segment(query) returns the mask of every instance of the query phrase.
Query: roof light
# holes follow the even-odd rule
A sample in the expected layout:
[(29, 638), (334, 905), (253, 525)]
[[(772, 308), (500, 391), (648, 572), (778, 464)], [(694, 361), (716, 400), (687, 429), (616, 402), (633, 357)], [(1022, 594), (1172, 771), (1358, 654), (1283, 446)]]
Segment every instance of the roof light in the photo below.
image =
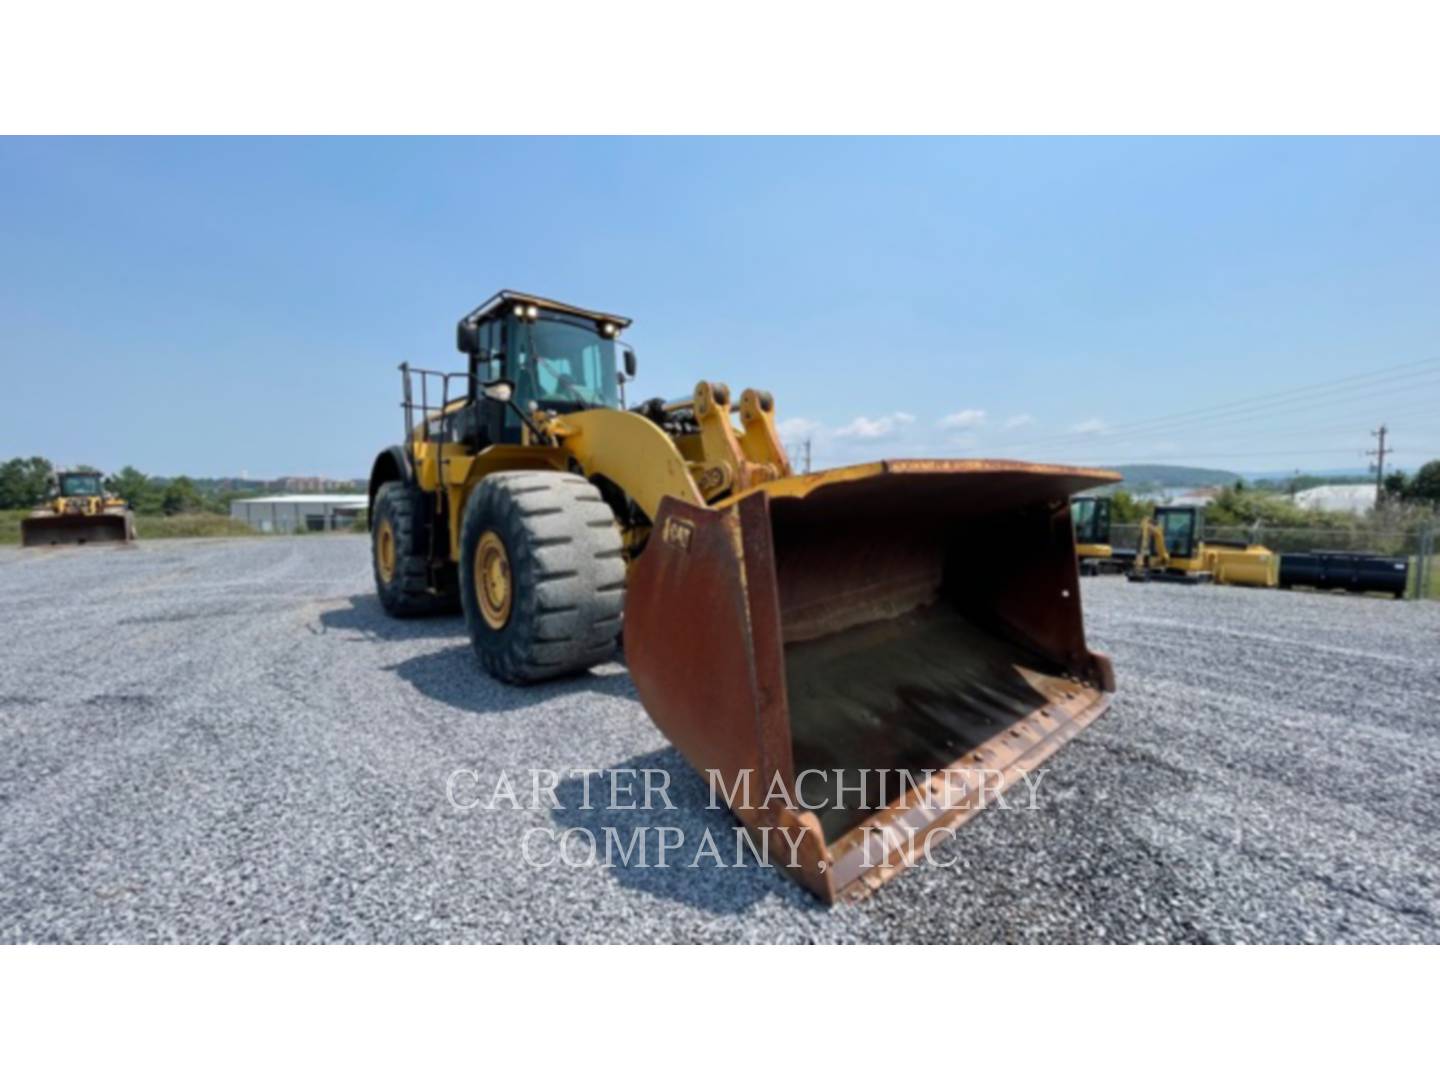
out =
[(531, 321), (538, 319), (538, 310), (537, 306), (532, 304), (527, 307), (525, 313), (525, 317)]
[(615, 325), (610, 322), (603, 323), (602, 332), (605, 337), (614, 337), (617, 329)]
[(525, 315), (525, 309), (523, 304), (516, 304), (513, 309), (513, 313), (516, 317), (523, 318)]

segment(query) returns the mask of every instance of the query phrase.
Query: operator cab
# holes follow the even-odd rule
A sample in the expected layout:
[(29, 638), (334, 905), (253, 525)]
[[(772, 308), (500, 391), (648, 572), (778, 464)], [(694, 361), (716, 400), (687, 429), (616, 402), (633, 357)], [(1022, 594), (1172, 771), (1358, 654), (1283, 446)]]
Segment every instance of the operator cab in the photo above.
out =
[(1197, 542), (1202, 530), (1201, 512), (1197, 507), (1168, 506), (1155, 508), (1155, 520), (1163, 535), (1166, 549), (1171, 558), (1184, 559), (1194, 558), (1197, 553)]
[(83, 472), (59, 473), (57, 484), (60, 495), (67, 498), (100, 497), (103, 493), (103, 483), (99, 473)]
[(1082, 545), (1099, 545), (1108, 544), (1110, 539), (1110, 499), (1091, 496), (1080, 496), (1071, 499), (1071, 507), (1076, 543)]
[[(517, 412), (527, 415), (539, 408), (558, 413), (622, 406), (621, 384), (636, 373), (635, 353), (619, 341), (619, 335), (632, 321), (613, 314), (593, 311), (527, 294), (503, 290), (460, 320), (457, 326), (457, 349), (469, 358), (469, 405), (455, 417), (456, 440), (480, 447), (493, 443), (519, 443), (522, 439), (522, 421)], [(504, 402), (487, 398), (479, 389), (499, 379), (511, 383), (514, 409)]]

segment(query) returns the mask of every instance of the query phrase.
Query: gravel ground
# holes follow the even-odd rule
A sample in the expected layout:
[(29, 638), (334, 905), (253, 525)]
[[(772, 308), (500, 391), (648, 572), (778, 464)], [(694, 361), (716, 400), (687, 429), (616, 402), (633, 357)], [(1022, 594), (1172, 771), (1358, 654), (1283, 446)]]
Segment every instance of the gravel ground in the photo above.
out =
[[(373, 596), (364, 537), (148, 542), (131, 549), (0, 550), (0, 557), (0, 888), (0, 941), (1440, 941), (1440, 717), (1440, 604), (1095, 580), (1084, 586), (1092, 642), (1113, 654), (1121, 687), (1110, 713), (1049, 763), (1036, 810), (986, 811), (940, 852), (955, 863), (914, 868), (865, 903), (826, 910), (769, 868), (690, 866), (689, 847), (671, 868), (528, 866), (520, 853), (528, 830), (653, 826), (728, 837), (731, 821), (647, 720), (623, 667), (613, 663), (580, 680), (519, 691), (480, 675), (457, 617), (398, 623), (383, 617)], [(488, 796), (499, 773), (523, 780), (534, 769), (669, 769), (675, 810), (584, 811), (578, 779), (559, 785), (560, 807), (459, 810), (446, 797), (447, 778), (460, 774), (457, 797)]]

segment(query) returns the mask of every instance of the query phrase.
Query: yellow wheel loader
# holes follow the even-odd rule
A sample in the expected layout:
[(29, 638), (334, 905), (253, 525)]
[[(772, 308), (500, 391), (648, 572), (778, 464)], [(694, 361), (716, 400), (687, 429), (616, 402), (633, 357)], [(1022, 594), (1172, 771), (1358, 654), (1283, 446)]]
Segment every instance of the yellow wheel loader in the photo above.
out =
[(1219, 541), (1202, 541), (1203, 515), (1199, 507), (1157, 507), (1153, 515), (1142, 522), (1139, 543), (1133, 566), (1126, 576), (1133, 582), (1157, 581), (1184, 584), (1210, 583), (1271, 587), (1279, 585), (1280, 558), (1271, 550), (1260, 545)]
[(126, 502), (105, 491), (102, 474), (88, 471), (59, 472), (51, 482), (51, 492), (45, 503), (21, 521), (22, 547), (95, 543), (127, 543), (136, 540), (134, 516)]
[(650, 717), (777, 863), (825, 902), (861, 896), (916, 859), (1103, 713), (1115, 685), (1110, 663), (1085, 644), (1069, 497), (1078, 490), (1119, 480), (1114, 473), (995, 460), (892, 460), (795, 476), (777, 434), (772, 396), (702, 380), (685, 399), (623, 405), (623, 387), (636, 373), (635, 355), (619, 338), (629, 319), (505, 290), (459, 320), (456, 344), (469, 363), (458, 373), (402, 366), (405, 442), (378, 454), (369, 482), (375, 582), (384, 609), (400, 618), (461, 608), (478, 661), (496, 679), (522, 684), (579, 672), (614, 655), (623, 629), (624, 659)]

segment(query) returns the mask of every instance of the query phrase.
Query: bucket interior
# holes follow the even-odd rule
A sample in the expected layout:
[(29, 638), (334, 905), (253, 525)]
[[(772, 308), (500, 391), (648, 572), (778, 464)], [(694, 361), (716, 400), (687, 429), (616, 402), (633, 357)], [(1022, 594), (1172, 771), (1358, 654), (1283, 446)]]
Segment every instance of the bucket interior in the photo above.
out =
[(1100, 692), (1088, 680), (1073, 542), (1064, 485), (1054, 477), (881, 477), (885, 481), (772, 504), (772, 524), (794, 768), (801, 795), (816, 811), (829, 844), (905, 793), (907, 772), (922, 782), (925, 770), (941, 770), (1049, 704)]
[(125, 543), (131, 538), (127, 520), (123, 515), (97, 514), (30, 518), (22, 520), (22, 546), (40, 546), (95, 543)]

